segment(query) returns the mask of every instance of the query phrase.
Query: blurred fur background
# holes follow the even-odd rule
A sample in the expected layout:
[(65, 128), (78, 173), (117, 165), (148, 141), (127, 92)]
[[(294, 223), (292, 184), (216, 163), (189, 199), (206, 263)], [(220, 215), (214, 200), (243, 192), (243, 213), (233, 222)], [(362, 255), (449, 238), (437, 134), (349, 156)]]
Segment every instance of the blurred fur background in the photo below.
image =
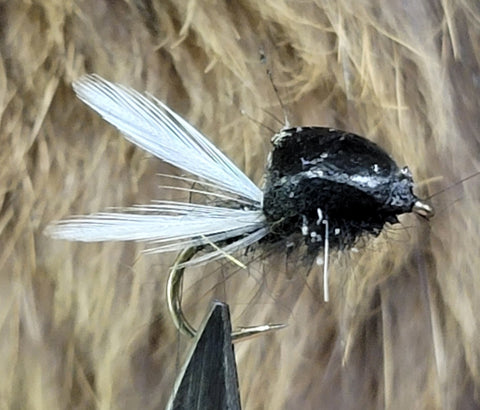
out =
[[(266, 112), (283, 115), (264, 71), (270, 67), (292, 124), (333, 126), (367, 136), (389, 151), (400, 165), (409, 164), (424, 198), (479, 170), (480, 6), (475, 0), (302, 1), (126, 0), (0, 0), (0, 378), (0, 407), (33, 409), (74, 408), (161, 408), (166, 402), (189, 341), (179, 337), (165, 313), (164, 282), (174, 255), (141, 256), (142, 247), (134, 244), (85, 244), (54, 241), (41, 234), (48, 222), (73, 214), (98, 211), (110, 206), (126, 206), (164, 197), (155, 172), (175, 171), (124, 141), (116, 131), (74, 97), (70, 83), (87, 71), (155, 95), (204, 132), (260, 185), (272, 134), (250, 118), (276, 130), (281, 127)], [(321, 275), (311, 272), (301, 294), (286, 296), (274, 289), (262, 303), (252, 298), (251, 274), (236, 274), (235, 295), (221, 287), (233, 312), (233, 322), (248, 325), (286, 320), (288, 329), (236, 345), (243, 409), (387, 408), (392, 409), (479, 409), (480, 366), (479, 179), (473, 179), (433, 197), (438, 215), (428, 223), (407, 214), (399, 226), (389, 228), (378, 238), (370, 239), (355, 252), (331, 254), (331, 303), (323, 304)], [(186, 302), (199, 317), (205, 314), (211, 294), (186, 291)], [(265, 267), (266, 275), (287, 290), (297, 279)], [(186, 274), (199, 282), (207, 269)], [(261, 64), (259, 50), (265, 50), (267, 64)], [(288, 314), (279, 314), (286, 305)]]

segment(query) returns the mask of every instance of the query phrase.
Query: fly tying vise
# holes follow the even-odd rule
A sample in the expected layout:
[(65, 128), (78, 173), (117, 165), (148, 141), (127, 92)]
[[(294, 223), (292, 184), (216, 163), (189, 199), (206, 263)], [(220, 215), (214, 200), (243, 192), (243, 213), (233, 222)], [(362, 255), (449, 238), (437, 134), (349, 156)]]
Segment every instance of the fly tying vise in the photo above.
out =
[[(160, 200), (144, 205), (127, 208), (122, 212), (108, 212), (70, 218), (50, 225), (45, 232), (53, 238), (88, 242), (131, 240), (149, 242), (152, 246), (147, 252), (181, 251), (171, 271), (167, 286), (167, 303), (175, 325), (183, 333), (194, 337), (196, 332), (183, 315), (181, 307), (181, 280), (185, 268), (228, 257), (237, 262), (230, 254), (257, 244), (271, 244), (285, 240), (288, 246), (300, 243), (305, 246), (307, 259), (313, 260), (323, 248), (324, 298), (328, 302), (328, 253), (330, 248), (346, 248), (363, 234), (378, 235), (386, 223), (395, 224), (399, 214), (413, 212), (425, 218), (433, 217), (433, 208), (413, 194), (413, 178), (407, 167), (400, 169), (389, 155), (374, 143), (357, 135), (331, 128), (315, 127), (284, 128), (272, 138), (273, 149), (269, 157), (263, 191), (259, 188), (222, 153), (191, 125), (153, 96), (107, 81), (96, 75), (87, 75), (72, 84), (77, 96), (106, 120), (119, 129), (128, 140), (153, 155), (199, 178), (194, 181), (205, 188), (190, 192), (216, 198), (212, 204), (191, 203)], [(232, 335), (235, 340), (284, 327), (272, 324), (256, 327), (242, 328)], [(187, 181), (192, 179), (175, 177)]]

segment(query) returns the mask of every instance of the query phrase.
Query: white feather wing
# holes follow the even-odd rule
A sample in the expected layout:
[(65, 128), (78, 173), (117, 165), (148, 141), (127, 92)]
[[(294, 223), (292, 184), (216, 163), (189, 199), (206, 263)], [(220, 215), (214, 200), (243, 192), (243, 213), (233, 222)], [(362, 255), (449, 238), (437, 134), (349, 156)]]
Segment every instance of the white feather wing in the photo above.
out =
[(128, 140), (157, 157), (169, 163), (193, 174), (212, 182), (220, 188), (238, 195), (260, 205), (262, 198), (262, 192), (242, 171), (196, 129), (165, 105), (148, 94), (144, 95), (130, 88), (109, 82), (97, 75), (93, 74), (84, 76), (74, 83), (73, 87), (79, 98), (122, 132)]
[[(96, 75), (86, 75), (73, 84), (79, 98), (96, 111), (106, 120), (117, 127), (130, 141), (163, 160), (211, 182), (203, 184), (208, 187), (233, 193), (237, 198), (223, 194), (216, 197), (237, 203), (235, 208), (167, 201), (156, 201), (150, 205), (138, 206), (122, 210), (75, 217), (51, 224), (45, 232), (53, 238), (88, 242), (132, 240), (150, 242), (150, 252), (176, 251), (186, 247), (203, 245), (233, 239), (224, 249), (217, 249), (201, 257), (202, 262), (223, 256), (224, 252), (243, 248), (263, 238), (268, 232), (264, 215), (261, 209), (262, 193), (258, 187), (197, 130), (163, 104), (152, 97), (140, 94), (134, 90), (107, 81)], [(192, 193), (210, 194), (210, 192), (191, 189)]]
[(106, 212), (85, 216), (75, 217), (52, 224), (47, 229), (46, 233), (53, 238), (88, 242), (107, 241), (124, 241), (128, 240), (152, 242), (155, 246), (155, 251), (177, 250), (188, 246), (197, 245), (224, 240), (257, 231), (266, 225), (263, 213), (259, 210), (244, 210), (184, 203), (161, 201), (156, 204), (129, 208), (122, 212)]

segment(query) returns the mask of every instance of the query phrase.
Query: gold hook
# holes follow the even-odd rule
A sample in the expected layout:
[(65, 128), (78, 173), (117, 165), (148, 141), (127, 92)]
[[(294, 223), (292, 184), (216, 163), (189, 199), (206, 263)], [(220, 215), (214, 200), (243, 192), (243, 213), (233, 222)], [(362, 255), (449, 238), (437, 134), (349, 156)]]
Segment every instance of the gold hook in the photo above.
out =
[[(196, 329), (189, 323), (183, 313), (181, 305), (181, 290), (182, 280), (185, 268), (184, 264), (193, 258), (200, 248), (196, 247), (191, 247), (183, 250), (177, 257), (171, 269), (168, 279), (166, 289), (166, 294), (168, 309), (171, 317), (177, 329), (182, 333), (190, 337), (195, 337), (197, 333)], [(241, 327), (232, 332), (232, 341), (244, 340), (255, 336), (280, 329), (287, 326), (284, 324), (268, 324), (264, 325), (247, 327)]]

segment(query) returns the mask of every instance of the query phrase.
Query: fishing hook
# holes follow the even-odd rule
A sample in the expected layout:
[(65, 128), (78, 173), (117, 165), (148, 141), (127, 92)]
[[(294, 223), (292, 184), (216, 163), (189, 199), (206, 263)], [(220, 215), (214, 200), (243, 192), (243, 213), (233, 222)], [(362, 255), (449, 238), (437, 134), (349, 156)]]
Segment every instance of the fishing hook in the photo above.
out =
[[(183, 312), (181, 304), (181, 291), (182, 283), (185, 267), (185, 263), (192, 259), (195, 254), (200, 250), (200, 247), (189, 247), (180, 252), (175, 261), (171, 269), (168, 279), (166, 289), (166, 294), (168, 309), (171, 317), (177, 329), (183, 334), (193, 338), (197, 335), (197, 331), (189, 322)], [(258, 326), (244, 327), (240, 327), (232, 332), (232, 340), (233, 342), (249, 338), (284, 328), (287, 324), (267, 324)]]

